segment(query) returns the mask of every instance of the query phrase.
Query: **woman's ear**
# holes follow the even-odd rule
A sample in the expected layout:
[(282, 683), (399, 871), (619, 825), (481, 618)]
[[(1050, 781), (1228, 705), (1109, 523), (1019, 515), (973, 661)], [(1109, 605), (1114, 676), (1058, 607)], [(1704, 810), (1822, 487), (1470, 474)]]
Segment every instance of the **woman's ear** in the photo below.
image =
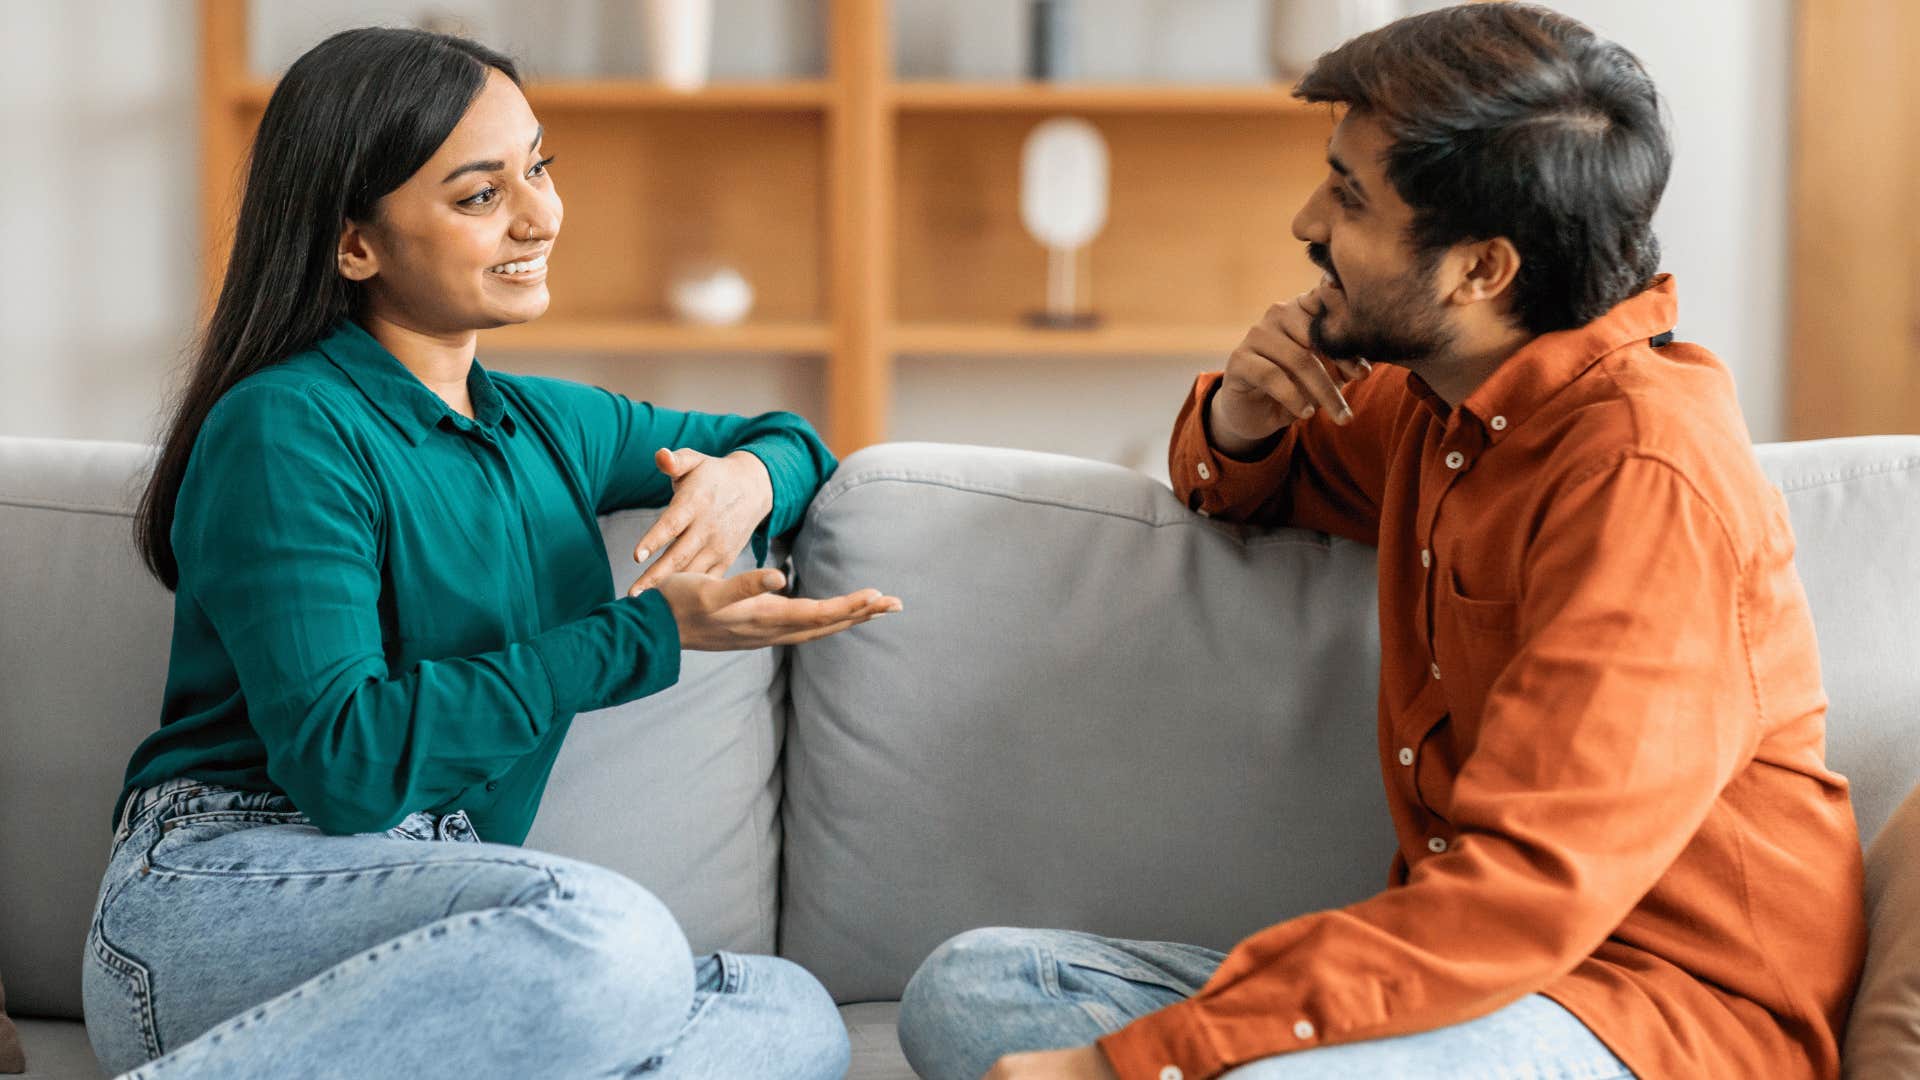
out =
[(1497, 300), (1508, 292), (1520, 268), (1521, 260), (1516, 247), (1504, 236), (1473, 244), (1464, 251), (1467, 257), (1463, 273), (1453, 295), (1454, 301), (1462, 305)]
[(349, 219), (344, 222), (337, 253), (337, 266), (341, 275), (351, 281), (360, 282), (374, 277), (379, 268), (378, 257), (369, 241), (368, 232), (362, 225)]

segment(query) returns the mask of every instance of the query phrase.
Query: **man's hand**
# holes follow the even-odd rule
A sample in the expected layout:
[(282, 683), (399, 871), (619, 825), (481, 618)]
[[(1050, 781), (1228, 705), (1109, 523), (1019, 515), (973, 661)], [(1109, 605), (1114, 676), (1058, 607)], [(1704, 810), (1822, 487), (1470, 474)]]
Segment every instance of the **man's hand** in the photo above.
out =
[(1365, 360), (1337, 361), (1323, 359), (1311, 349), (1311, 319), (1324, 308), (1319, 295), (1308, 291), (1288, 301), (1273, 304), (1229, 357), (1223, 378), (1212, 399), (1207, 419), (1209, 433), (1216, 448), (1235, 458), (1254, 457), (1279, 430), (1324, 408), (1336, 423), (1346, 424), (1353, 414), (1339, 387), (1364, 376), (1372, 367)]
[(901, 601), (872, 588), (821, 601), (779, 595), (786, 577), (778, 570), (755, 570), (726, 579), (704, 574), (672, 574), (657, 587), (674, 613), (683, 649), (707, 651), (740, 650), (801, 643), (834, 634), (885, 614), (901, 611)]
[(661, 556), (628, 588), (630, 597), (656, 585), (670, 575), (681, 572), (700, 574), (725, 573), (773, 507), (773, 494), (769, 474), (759, 458), (744, 450), (717, 459), (690, 449), (670, 450), (663, 448), (656, 452), (655, 465), (672, 480), (674, 495), (656, 523), (638, 540), (634, 555), (635, 562), (643, 562), (656, 550)]
[(1096, 1045), (1071, 1049), (1012, 1054), (1002, 1057), (982, 1080), (1119, 1080), (1118, 1075)]

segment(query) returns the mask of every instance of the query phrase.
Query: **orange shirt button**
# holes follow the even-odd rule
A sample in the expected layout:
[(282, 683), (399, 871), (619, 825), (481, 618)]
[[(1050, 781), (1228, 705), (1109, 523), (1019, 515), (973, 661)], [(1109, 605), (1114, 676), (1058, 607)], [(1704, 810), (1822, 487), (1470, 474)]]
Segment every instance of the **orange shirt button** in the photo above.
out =
[(1430, 851), (1437, 854), (1445, 852), (1448, 847), (1448, 843), (1444, 838), (1435, 836), (1429, 839), (1427, 845)]
[(1184, 1080), (1184, 1075), (1181, 1069), (1174, 1065), (1167, 1065), (1159, 1072), (1159, 1080)]
[(1403, 747), (1399, 749), (1397, 757), (1400, 764), (1404, 766), (1411, 766), (1414, 762), (1415, 758), (1415, 754), (1412, 748), (1408, 747)]
[(1464, 455), (1460, 451), (1449, 452), (1444, 461), (1448, 468), (1456, 470), (1462, 467), (1465, 461)]
[(1314, 1025), (1308, 1020), (1300, 1019), (1293, 1026), (1293, 1032), (1297, 1038), (1304, 1041), (1313, 1039), (1315, 1035)]
[(1197, 465), (1197, 471), (1199, 476), (1203, 481), (1211, 479), (1211, 471), (1209, 467), (1204, 461)]

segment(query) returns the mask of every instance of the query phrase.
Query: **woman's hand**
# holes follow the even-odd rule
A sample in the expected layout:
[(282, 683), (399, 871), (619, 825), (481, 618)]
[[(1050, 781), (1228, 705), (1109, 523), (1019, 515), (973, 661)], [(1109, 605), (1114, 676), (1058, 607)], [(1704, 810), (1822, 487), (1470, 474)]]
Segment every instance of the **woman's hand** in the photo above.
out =
[(725, 579), (705, 574), (684, 573), (667, 576), (657, 587), (674, 612), (683, 648), (702, 651), (742, 650), (801, 643), (830, 635), (903, 608), (900, 600), (870, 588), (831, 599), (811, 600), (778, 595), (786, 580), (780, 570), (755, 570)]
[(773, 493), (768, 471), (757, 456), (742, 450), (716, 459), (690, 449), (670, 450), (663, 448), (656, 452), (655, 465), (671, 479), (675, 494), (657, 521), (637, 542), (634, 559), (642, 563), (656, 550), (660, 557), (630, 586), (628, 595), (636, 595), (676, 573), (718, 574), (730, 567), (773, 507)]

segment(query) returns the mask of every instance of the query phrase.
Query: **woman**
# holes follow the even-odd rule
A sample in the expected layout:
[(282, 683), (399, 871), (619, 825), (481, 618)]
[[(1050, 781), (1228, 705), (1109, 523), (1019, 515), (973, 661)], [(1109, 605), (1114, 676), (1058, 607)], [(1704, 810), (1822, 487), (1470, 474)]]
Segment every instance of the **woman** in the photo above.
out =
[[(572, 716), (656, 692), (677, 679), (680, 649), (743, 649), (813, 640), (900, 608), (874, 589), (819, 602), (785, 597), (777, 570), (719, 578), (742, 549), (792, 528), (835, 461), (801, 419), (781, 413), (751, 419), (670, 412), (576, 383), (487, 373), (473, 358), (475, 330), (533, 319), (546, 309), (545, 263), (563, 216), (538, 126), (509, 60), (468, 40), (416, 31), (368, 29), (336, 34), (294, 63), (268, 104), (255, 143), (230, 268), (140, 512), (137, 535), (150, 569), (178, 595), (162, 725), (134, 754), (116, 813), (115, 845), (89, 936), (83, 983), (89, 1032), (102, 1063), (133, 1076), (839, 1077), (848, 1063), (846, 1033), (820, 984), (785, 960), (720, 953), (696, 959), (670, 913), (640, 886), (609, 870), (520, 848)], [(611, 597), (597, 514), (622, 507), (667, 505), (638, 543), (635, 561), (660, 556), (621, 598)]]

